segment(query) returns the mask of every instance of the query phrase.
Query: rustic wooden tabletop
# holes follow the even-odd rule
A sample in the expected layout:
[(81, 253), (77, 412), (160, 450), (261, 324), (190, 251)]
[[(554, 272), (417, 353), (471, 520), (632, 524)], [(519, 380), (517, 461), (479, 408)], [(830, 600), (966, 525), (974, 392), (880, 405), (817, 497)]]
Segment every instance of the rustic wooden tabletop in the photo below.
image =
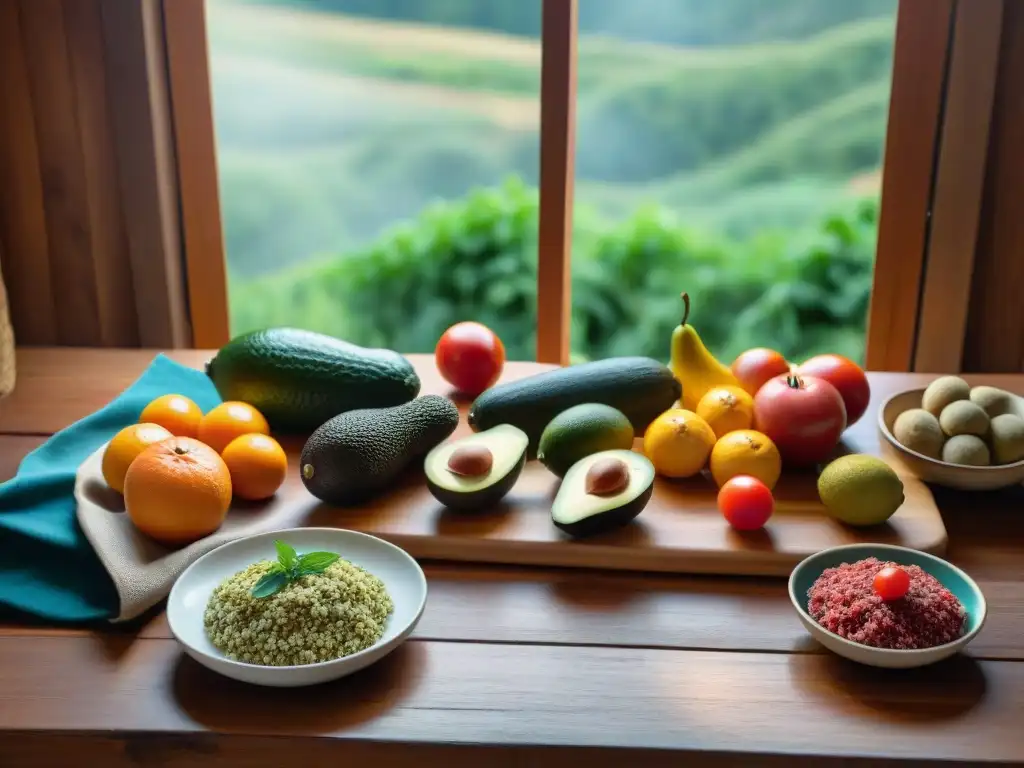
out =
[[(425, 564), (432, 594), (413, 640), (370, 669), (339, 683), (308, 690), (256, 689), (216, 676), (183, 656), (159, 611), (132, 628), (90, 630), (0, 626), (0, 765), (208, 766), (233, 764), (276, 767), (296, 762), (363, 759), (387, 766), (443, 761), (449, 766), (548, 766), (579, 759), (596, 766), (708, 764), (770, 765), (949, 761), (1018, 763), (1023, 761), (1024, 655), (1024, 488), (1004, 492), (972, 494), (933, 489), (949, 534), (948, 558), (975, 577), (989, 600), (990, 619), (967, 653), (930, 668), (900, 672), (864, 668), (835, 657), (810, 640), (793, 613), (783, 579), (651, 576), (593, 571)], [(19, 352), (17, 390), (0, 404), (0, 482), (12, 476), (22, 458), (54, 432), (106, 403), (145, 369), (153, 352), (25, 348)], [(874, 410), (888, 394), (929, 380), (923, 375), (873, 374), (873, 408), (847, 435), (855, 451), (879, 452)], [(428, 357), (414, 357), (428, 391), (443, 391)], [(1024, 393), (1024, 376), (985, 376), (973, 378)], [(188, 351), (171, 356), (198, 367), (210, 354)], [(538, 371), (536, 364), (509, 364), (509, 377)]]

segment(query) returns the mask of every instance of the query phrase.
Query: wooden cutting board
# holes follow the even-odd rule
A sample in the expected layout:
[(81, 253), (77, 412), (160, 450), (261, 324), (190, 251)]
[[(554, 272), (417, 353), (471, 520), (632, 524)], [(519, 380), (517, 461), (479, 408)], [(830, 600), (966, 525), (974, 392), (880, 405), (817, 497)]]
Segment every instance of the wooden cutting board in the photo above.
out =
[[(893, 461), (904, 482), (906, 502), (884, 526), (856, 529), (828, 519), (817, 496), (815, 474), (785, 473), (776, 489), (776, 512), (763, 530), (744, 534), (730, 529), (716, 508), (716, 490), (710, 478), (698, 477), (679, 482), (658, 479), (651, 502), (630, 526), (587, 540), (572, 540), (552, 525), (549, 511), (559, 481), (537, 461), (528, 462), (517, 484), (498, 508), (476, 513), (456, 513), (441, 506), (426, 489), (421, 471), (411, 471), (399, 486), (364, 507), (345, 509), (322, 504), (307, 493), (298, 476), (296, 446), (289, 446), (293, 472), (267, 511), (281, 527), (295, 525), (343, 527), (370, 533), (397, 544), (417, 558), (475, 562), (685, 573), (787, 576), (794, 565), (807, 556), (830, 546), (861, 542), (892, 543), (941, 555), (947, 544), (946, 531), (930, 490)], [(453, 439), (469, 431), (463, 422)]]

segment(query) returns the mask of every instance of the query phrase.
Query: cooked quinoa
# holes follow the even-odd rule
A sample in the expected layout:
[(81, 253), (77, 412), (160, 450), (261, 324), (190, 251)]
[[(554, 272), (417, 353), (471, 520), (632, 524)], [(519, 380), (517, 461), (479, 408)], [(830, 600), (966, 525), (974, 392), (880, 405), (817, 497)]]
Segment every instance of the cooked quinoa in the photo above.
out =
[(379, 640), (394, 605), (382, 581), (360, 567), (342, 559), (330, 565), (322, 574), (309, 575), (292, 582), (270, 597), (254, 598), (250, 589), (275, 565), (270, 561), (260, 561), (239, 572), (215, 588), (204, 614), (204, 626), (211, 643), (232, 660), (270, 666), (290, 666), (330, 661), (368, 648)]

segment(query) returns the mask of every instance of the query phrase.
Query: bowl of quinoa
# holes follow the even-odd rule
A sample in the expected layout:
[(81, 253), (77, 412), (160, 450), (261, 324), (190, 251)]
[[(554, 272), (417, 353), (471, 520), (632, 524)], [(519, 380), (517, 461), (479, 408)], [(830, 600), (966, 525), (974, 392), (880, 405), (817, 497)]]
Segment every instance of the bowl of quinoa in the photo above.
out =
[[(188, 655), (211, 670), (242, 681), (262, 685), (287, 687), (317, 684), (342, 677), (370, 665), (395, 649), (411, 634), (425, 607), (427, 591), (425, 576), (416, 561), (400, 548), (368, 534), (333, 528), (302, 528), (261, 534), (234, 541), (204, 555), (189, 566), (176, 581), (168, 598), (167, 617), (172, 632)], [(338, 555), (314, 568), (294, 569), (283, 579), (278, 541), (298, 558), (311, 553)]]
[[(857, 662), (877, 667), (900, 668), (918, 667), (937, 662), (962, 650), (979, 633), (987, 617), (987, 603), (978, 585), (960, 569), (935, 555), (894, 545), (856, 544), (826, 549), (805, 559), (792, 572), (789, 581), (789, 595), (798, 616), (809, 633), (831, 651)], [(880, 583), (884, 588), (886, 577), (899, 576), (901, 589), (891, 595), (879, 590)]]

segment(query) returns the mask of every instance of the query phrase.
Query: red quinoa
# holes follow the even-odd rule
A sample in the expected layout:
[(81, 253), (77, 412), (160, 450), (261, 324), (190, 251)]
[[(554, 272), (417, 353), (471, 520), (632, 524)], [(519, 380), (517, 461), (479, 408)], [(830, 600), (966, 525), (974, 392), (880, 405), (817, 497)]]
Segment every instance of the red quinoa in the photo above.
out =
[[(826, 569), (808, 591), (808, 612), (822, 627), (844, 638), (868, 646), (889, 649), (925, 649), (951, 642), (962, 636), (966, 623), (966, 613), (960, 601), (934, 577), (917, 566), (885, 562), (872, 557), (850, 564), (844, 563), (835, 568)], [(874, 591), (873, 580), (878, 571), (889, 566), (902, 567), (910, 576), (910, 587), (906, 597), (890, 602), (883, 601)]]

